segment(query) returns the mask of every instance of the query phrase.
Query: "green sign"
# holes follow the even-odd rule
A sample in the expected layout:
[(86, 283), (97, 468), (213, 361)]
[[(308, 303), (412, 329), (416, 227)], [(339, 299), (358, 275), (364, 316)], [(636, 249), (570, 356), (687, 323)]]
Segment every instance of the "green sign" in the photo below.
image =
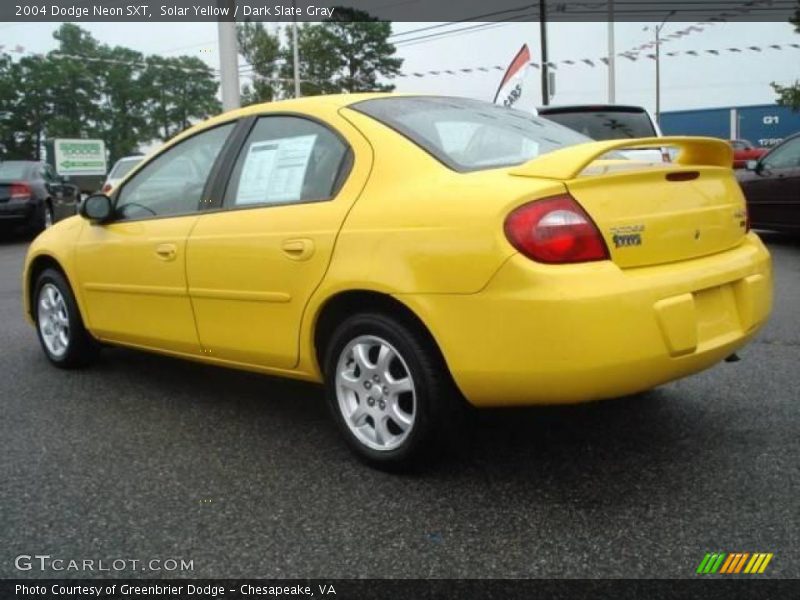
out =
[(75, 139), (56, 139), (53, 144), (56, 171), (61, 175), (105, 175), (107, 170), (105, 147), (103, 140)]

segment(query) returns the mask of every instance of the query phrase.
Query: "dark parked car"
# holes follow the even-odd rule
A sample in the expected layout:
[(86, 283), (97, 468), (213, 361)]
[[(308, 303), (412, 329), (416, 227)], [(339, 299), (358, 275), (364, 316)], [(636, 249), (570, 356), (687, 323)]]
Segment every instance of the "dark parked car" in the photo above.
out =
[(64, 178), (58, 176), (50, 165), (36, 161), (5, 161), (0, 164), (0, 224), (25, 225), (32, 231), (39, 231), (48, 227), (60, 219), (76, 214), (80, 193), (77, 186), (67, 182)]
[[(639, 106), (617, 105), (572, 105), (570, 106), (547, 106), (537, 108), (538, 115), (574, 130), (597, 141), (633, 138), (663, 137), (659, 126), (647, 110)], [(653, 162), (669, 162), (670, 158), (668, 149), (628, 149), (618, 152), (628, 159)]]
[(800, 232), (800, 134), (796, 134), (772, 149), (758, 161), (748, 161), (747, 170), (737, 172), (737, 177), (746, 196), (751, 226), (755, 228), (791, 232)]

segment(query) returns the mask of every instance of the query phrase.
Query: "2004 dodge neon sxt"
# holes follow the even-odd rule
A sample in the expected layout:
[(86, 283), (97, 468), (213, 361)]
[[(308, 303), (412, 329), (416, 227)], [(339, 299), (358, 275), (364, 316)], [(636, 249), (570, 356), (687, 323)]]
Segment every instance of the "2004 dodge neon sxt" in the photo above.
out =
[[(185, 131), (130, 173), (109, 197), (95, 194), (83, 203), (80, 214), (45, 231), (31, 244), (24, 270), (25, 310), (50, 361), (61, 368), (86, 365), (102, 343), (133, 347), (216, 364), (325, 383), (332, 411), (351, 448), (374, 465), (395, 466), (417, 459), (451, 423), (451, 411), (463, 397), (475, 406), (579, 402), (635, 393), (713, 366), (749, 341), (769, 316), (772, 294), (770, 257), (758, 237), (748, 230), (744, 199), (731, 170), (731, 149), (725, 141), (703, 138), (665, 138), (593, 142), (563, 127), (518, 111), (468, 99), (371, 94), (309, 98), (254, 106), (221, 115)], [(625, 160), (615, 149), (666, 146), (680, 150), (675, 163), (648, 164)]]

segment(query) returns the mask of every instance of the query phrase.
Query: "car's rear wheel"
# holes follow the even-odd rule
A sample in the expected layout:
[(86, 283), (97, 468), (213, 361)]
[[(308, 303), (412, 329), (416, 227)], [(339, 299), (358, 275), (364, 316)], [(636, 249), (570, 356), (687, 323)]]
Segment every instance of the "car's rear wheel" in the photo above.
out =
[(72, 291), (64, 276), (58, 270), (46, 269), (39, 276), (36, 282), (33, 298), (33, 309), (38, 337), (47, 358), (55, 365), (62, 368), (73, 368), (86, 365), (94, 359), (98, 350), (97, 345), (85, 328)]
[(325, 366), (327, 399), (335, 419), (350, 446), (358, 456), (373, 466), (390, 469), (413, 466), (426, 456), (442, 430), (455, 425), (446, 418), (454, 404), (455, 391), (446, 368), (430, 340), (415, 327), (384, 314), (370, 313), (349, 317), (334, 332), (327, 347)]

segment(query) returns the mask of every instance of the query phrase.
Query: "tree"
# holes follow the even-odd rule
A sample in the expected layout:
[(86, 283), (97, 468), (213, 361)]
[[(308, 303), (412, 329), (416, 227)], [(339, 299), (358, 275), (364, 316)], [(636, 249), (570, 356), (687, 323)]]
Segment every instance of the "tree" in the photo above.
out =
[(41, 159), (45, 139), (57, 137), (83, 137), (104, 139), (112, 163), (122, 156), (136, 152), (139, 146), (158, 138), (165, 140), (196, 122), (218, 112), (217, 85), (212, 70), (197, 57), (146, 57), (140, 52), (127, 48), (102, 44), (77, 25), (65, 23), (54, 34), (59, 48), (45, 55), (26, 56), (15, 62), (7, 55), (0, 55), (0, 159)]
[(10, 71), (11, 83), (15, 92), (12, 102), (11, 114), (8, 124), (9, 136), (4, 140), (6, 159), (19, 159), (28, 160), (41, 158), (47, 129), (47, 124), (53, 113), (52, 98), (49, 87), (57, 66), (44, 57), (38, 56), (23, 57), (18, 63), (12, 64)]
[(0, 161), (13, 156), (16, 144), (16, 128), (14, 124), (18, 99), (15, 77), (16, 68), (9, 55), (4, 54), (0, 56)]
[(142, 88), (147, 90), (148, 108), (147, 114), (152, 123), (150, 131), (151, 137), (167, 140), (188, 127), (195, 121), (204, 119), (220, 111), (220, 105), (216, 97), (217, 84), (209, 67), (198, 58), (185, 56), (179, 57), (152, 56), (147, 59), (148, 67), (141, 79)]
[[(319, 24), (306, 24), (298, 27), (299, 71), (301, 96), (339, 93), (342, 89), (336, 82), (337, 75), (344, 66), (344, 62), (336, 48), (336, 44), (330, 27)], [(282, 97), (294, 97), (294, 78), (292, 36), (290, 29), (285, 29), (285, 43), (281, 51), (282, 62), (279, 72), (281, 78), (280, 85)]]
[[(378, 82), (381, 77), (389, 79), (397, 75), (402, 65), (402, 59), (394, 57), (396, 50), (388, 39), (391, 34), (391, 23), (379, 21), (363, 11), (338, 6), (334, 13), (335, 17), (319, 23), (298, 26), (299, 74), (302, 95), (313, 95), (367, 91), (390, 91), (395, 88), (392, 84)], [(261, 23), (244, 23), (237, 28), (240, 51), (253, 68), (253, 83), (244, 88), (243, 104), (294, 96), (293, 42), (291, 29), (285, 27), (282, 34), (270, 34)]]
[(378, 76), (390, 78), (396, 76), (400, 71), (403, 59), (393, 57), (397, 48), (387, 40), (391, 33), (391, 23), (372, 17), (366, 12), (352, 8), (338, 7), (334, 11), (335, 18), (327, 20), (321, 25), (329, 30), (329, 34), (325, 39), (333, 42), (331, 49), (343, 63), (341, 69), (334, 78), (334, 84), (342, 92), (377, 91), (393, 91), (395, 86), (391, 84), (378, 84)]
[[(800, 80), (795, 80), (794, 85), (783, 86), (775, 82), (770, 84), (773, 89), (778, 95), (777, 104), (790, 107), (793, 110), (800, 110)], [(800, 8), (798, 8), (794, 17), (790, 21), (795, 27), (795, 31), (800, 33)]]
[(58, 49), (48, 54), (49, 61), (44, 67), (51, 78), (47, 85), (46, 92), (52, 107), (52, 113), (47, 122), (47, 137), (91, 137), (95, 134), (99, 108), (97, 98), (98, 90), (101, 86), (101, 64), (92, 60), (99, 57), (100, 45), (89, 32), (71, 23), (64, 23), (52, 34), (59, 43)]
[(270, 101), (279, 97), (280, 90), (276, 83), (278, 68), (277, 62), (282, 55), (279, 40), (279, 33), (273, 34), (268, 31), (261, 22), (245, 22), (237, 26), (237, 38), (240, 52), (252, 67), (252, 83), (243, 86), (242, 93), (242, 104), (246, 105), (258, 102)]

